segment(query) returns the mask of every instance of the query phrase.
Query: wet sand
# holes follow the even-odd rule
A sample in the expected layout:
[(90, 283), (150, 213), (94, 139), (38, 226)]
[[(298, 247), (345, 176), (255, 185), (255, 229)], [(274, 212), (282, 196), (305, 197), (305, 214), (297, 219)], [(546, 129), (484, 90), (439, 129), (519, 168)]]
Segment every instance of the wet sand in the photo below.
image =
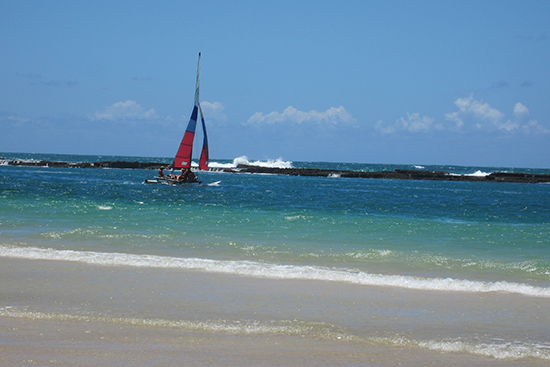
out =
[(516, 361), (504, 361), (491, 358), (459, 354), (412, 350), (404, 347), (385, 347), (360, 343), (309, 339), (298, 336), (262, 335), (241, 335), (183, 331), (176, 329), (161, 329), (139, 326), (121, 326), (98, 322), (93, 323), (73, 321), (25, 320), (0, 317), (1, 328), (0, 365), (5, 366), (202, 366), (415, 366), (541, 366), (548, 364), (528, 360)]
[[(0, 365), (5, 366), (254, 366), (397, 366), (539, 366), (548, 365), (548, 361), (532, 358), (502, 359), (463, 352), (445, 352), (381, 341), (394, 335), (424, 335), (424, 339), (456, 331), (460, 334), (469, 328), (505, 328), (518, 324), (518, 337), (524, 332), (545, 333), (550, 306), (547, 299), (498, 294), (466, 297), (444, 292), (439, 294), (381, 287), (354, 286), (329, 282), (274, 280), (171, 269), (99, 266), (72, 262), (0, 258)], [(519, 323), (538, 323), (540, 328), (522, 330)], [(366, 336), (378, 336), (378, 340)]]

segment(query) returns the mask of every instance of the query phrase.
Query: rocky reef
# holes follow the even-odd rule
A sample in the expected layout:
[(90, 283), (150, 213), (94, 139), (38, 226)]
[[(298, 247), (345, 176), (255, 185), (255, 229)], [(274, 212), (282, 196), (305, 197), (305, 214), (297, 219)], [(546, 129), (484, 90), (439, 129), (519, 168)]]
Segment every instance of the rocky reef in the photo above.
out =
[[(498, 182), (539, 183), (550, 182), (550, 174), (538, 174), (495, 172), (484, 176), (458, 175), (443, 171), (407, 170), (398, 169), (393, 171), (370, 172), (320, 169), (290, 168), (263, 167), (247, 165), (239, 165), (234, 168), (215, 168), (210, 170), (219, 172), (236, 173), (267, 174), (298, 176), (323, 177), (363, 178), (378, 179), (399, 179), (422, 180), (459, 181)], [(0, 158), (0, 164), (14, 166), (66, 167), (71, 168), (106, 168), (129, 169), (148, 169), (155, 170), (162, 167), (171, 168), (168, 164), (149, 162), (110, 161), (94, 162), (71, 162), (24, 160), (8, 160)]]
[(223, 169), (224, 172), (235, 172), (265, 174), (272, 174), (302, 176), (333, 177), (360, 178), (383, 179), (401, 179), (424, 180), (466, 181), (508, 182), (539, 183), (546, 182), (550, 182), (550, 175), (542, 174), (513, 173), (497, 172), (484, 176), (458, 175), (443, 171), (405, 170), (399, 169), (392, 171), (366, 172), (360, 171), (348, 171), (317, 169), (283, 168), (276, 168), (240, 165), (235, 168)]

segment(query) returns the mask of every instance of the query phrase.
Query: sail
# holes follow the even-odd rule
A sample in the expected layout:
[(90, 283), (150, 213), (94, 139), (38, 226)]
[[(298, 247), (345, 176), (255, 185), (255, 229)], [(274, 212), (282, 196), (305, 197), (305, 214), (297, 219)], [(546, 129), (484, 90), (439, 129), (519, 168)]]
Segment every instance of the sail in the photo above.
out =
[(198, 111), (197, 106), (194, 106), (187, 128), (184, 135), (177, 153), (174, 159), (173, 166), (175, 168), (191, 168), (191, 160), (195, 133)]
[(208, 142), (206, 129), (204, 117), (202, 111), (202, 109), (199, 104), (199, 108), (201, 119), (203, 131), (203, 145), (199, 162), (199, 169), (204, 170), (208, 168), (209, 155), (208, 146)]
[[(173, 166), (175, 168), (190, 168), (191, 164), (193, 145), (195, 134), (197, 119), (200, 107), (199, 100), (200, 69), (200, 63), (201, 53), (199, 53), (197, 72), (194, 107), (186, 130), (174, 159)], [(206, 140), (206, 130), (204, 130), (204, 118), (202, 121), (203, 129), (205, 133), (205, 142)], [(201, 119), (202, 117), (202, 110), (201, 112)]]

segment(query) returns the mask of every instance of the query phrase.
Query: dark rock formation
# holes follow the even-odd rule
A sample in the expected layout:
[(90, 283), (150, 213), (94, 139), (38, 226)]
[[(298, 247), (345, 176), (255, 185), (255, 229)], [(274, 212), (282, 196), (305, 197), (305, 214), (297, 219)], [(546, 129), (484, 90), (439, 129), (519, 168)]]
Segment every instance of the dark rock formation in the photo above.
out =
[(219, 170), (225, 172), (250, 173), (272, 174), (302, 176), (329, 177), (333, 176), (340, 177), (383, 179), (402, 179), (425, 180), (464, 181), (508, 182), (537, 183), (546, 182), (550, 182), (550, 175), (542, 174), (510, 173), (497, 172), (484, 176), (453, 175), (448, 172), (440, 171), (404, 170), (398, 169), (394, 171), (367, 172), (357, 171), (346, 171), (319, 169), (279, 168), (240, 165), (236, 168), (227, 168)]
[[(492, 173), (486, 176), (475, 176), (455, 175), (442, 171), (403, 170), (399, 169), (392, 171), (370, 172), (320, 169), (286, 168), (277, 168), (243, 165), (239, 165), (235, 168), (226, 168), (212, 169), (212, 171), (235, 173), (245, 173), (268, 174), (298, 176), (325, 177), (362, 178), (381, 179), (403, 179), (426, 180), (464, 181), (497, 182), (540, 183), (550, 182), (550, 175), (544, 174), (509, 173), (499, 172)], [(0, 159), (0, 163), (15, 166), (67, 167), (72, 168), (107, 168), (130, 169), (151, 169), (156, 170), (162, 167), (171, 169), (171, 166), (163, 163), (145, 162), (111, 161), (95, 162), (74, 162), (40, 161), (4, 160)]]
[(109, 168), (132, 169), (158, 169), (161, 167), (167, 167), (167, 164), (148, 162), (142, 162), (114, 161), (92, 162), (72, 162), (50, 161), (38, 161), (16, 160), (4, 160), (8, 165), (19, 166), (57, 167), (74, 168)]

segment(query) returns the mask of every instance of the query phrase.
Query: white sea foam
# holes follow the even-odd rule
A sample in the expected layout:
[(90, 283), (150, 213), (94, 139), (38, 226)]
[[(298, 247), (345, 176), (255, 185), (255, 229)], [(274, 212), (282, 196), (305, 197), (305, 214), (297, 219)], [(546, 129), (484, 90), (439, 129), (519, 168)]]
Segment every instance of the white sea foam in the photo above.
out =
[(15, 258), (49, 260), (72, 261), (101, 265), (114, 266), (127, 266), (157, 268), (177, 268), (210, 272), (277, 279), (295, 279), (345, 282), (353, 284), (395, 287), (417, 290), (426, 290), (483, 293), (494, 292), (502, 292), (520, 294), (528, 296), (550, 298), (550, 288), (503, 281), (496, 282), (478, 281), (448, 278), (431, 278), (395, 275), (372, 274), (365, 272), (350, 271), (313, 266), (281, 265), (248, 261), (224, 261), (194, 258), (183, 258), (149, 255), (140, 255), (120, 253), (109, 253), (46, 249), (30, 247), (20, 247), (0, 246), (0, 256)]
[(293, 216), (285, 216), (285, 220), (291, 221), (298, 220), (307, 220), (308, 218), (307, 216), (301, 215), (295, 215)]
[(235, 334), (305, 334), (311, 329), (311, 325), (297, 323), (297, 325), (282, 322), (279, 326), (272, 323), (262, 323), (257, 321), (241, 320), (232, 321), (222, 320), (207, 320), (203, 321), (189, 320), (145, 319), (137, 318), (113, 317), (82, 315), (77, 315), (50, 313), (22, 310), (18, 308), (9, 306), (0, 308), (0, 316), (7, 317), (40, 320), (53, 320), (70, 321), (93, 322), (103, 322), (127, 325), (152, 326), (155, 327), (171, 327), (192, 330), (220, 332), (227, 332)]
[(226, 163), (210, 162), (209, 167), (212, 168), (235, 168), (239, 165), (245, 165), (262, 167), (277, 168), (292, 168), (292, 161), (285, 161), (280, 158), (275, 160), (259, 161), (251, 161), (245, 156), (241, 156), (234, 159), (232, 163)]
[(370, 250), (366, 251), (354, 251), (344, 254), (348, 257), (355, 259), (366, 259), (379, 258), (386, 257), (394, 255), (394, 252), (390, 250)]
[(455, 176), (464, 176), (481, 177), (485, 177), (491, 174), (492, 173), (484, 172), (480, 171), (482, 170), (477, 170), (476, 172), (469, 174), (459, 174), (451, 173), (448, 175)]
[(209, 169), (217, 169), (230, 168), (234, 168), (236, 167), (233, 162), (231, 163), (224, 163), (214, 162), (210, 161), (208, 165)]
[(22, 163), (25, 164), (31, 164), (40, 162), (42, 160), (34, 159), (22, 159), (18, 158), (16, 159), (10, 159), (2, 160), (2, 162), (6, 162), (6, 164), (10, 164), (8, 163), (12, 162), (20, 164)]
[(418, 347), (437, 351), (450, 353), (454, 352), (459, 353), (467, 353), (500, 359), (508, 359), (537, 358), (545, 360), (550, 360), (550, 345), (542, 345), (533, 343), (519, 342), (494, 341), (485, 343), (479, 343), (467, 342), (459, 339), (453, 340), (433, 340), (421, 341), (409, 339), (405, 337), (396, 337), (392, 338), (371, 338), (371, 341), (379, 343), (411, 347)]
[(446, 352), (466, 352), (474, 354), (493, 357), (499, 359), (516, 359), (530, 357), (535, 357), (550, 360), (550, 354), (548, 351), (548, 346), (542, 346), (534, 344), (514, 343), (502, 343), (504, 344), (494, 343), (471, 344), (460, 341), (438, 341), (433, 340), (419, 343), (420, 346), (428, 348), (428, 349)]
[(467, 174), (464, 176), (468, 176), (483, 177), (487, 176), (491, 173), (485, 172), (483, 172), (479, 170), (471, 174)]
[(465, 353), (500, 359), (515, 359), (532, 358), (546, 360), (550, 360), (550, 345), (517, 341), (511, 342), (499, 339), (488, 342), (468, 342), (460, 339), (438, 340), (416, 340), (402, 336), (388, 337), (359, 337), (354, 335), (333, 331), (334, 327), (330, 324), (295, 320), (282, 320), (275, 322), (262, 322), (254, 320), (174, 320), (154, 318), (114, 317), (87, 314), (79, 315), (33, 311), (16, 307), (0, 307), (0, 316), (21, 319), (70, 321), (90, 323), (98, 322), (122, 325), (132, 325), (149, 327), (172, 328), (177, 328), (185, 330), (228, 333), (236, 335), (257, 335), (261, 334), (284, 335), (296, 335), (341, 341), (368, 342), (378, 344), (418, 348), (447, 353)]

